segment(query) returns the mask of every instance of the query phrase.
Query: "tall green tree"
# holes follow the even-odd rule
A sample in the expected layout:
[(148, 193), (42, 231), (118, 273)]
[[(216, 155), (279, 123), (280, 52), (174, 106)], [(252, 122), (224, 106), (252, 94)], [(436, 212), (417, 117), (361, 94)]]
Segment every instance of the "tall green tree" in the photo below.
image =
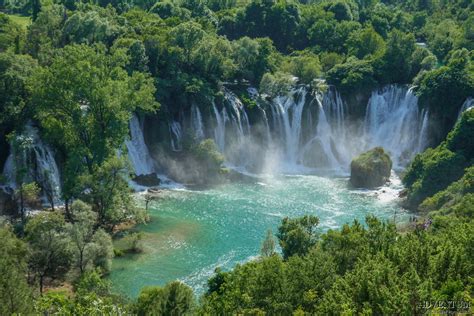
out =
[[(114, 178), (110, 183), (94, 175), (104, 168), (104, 163), (115, 156), (117, 149), (121, 148), (128, 134), (128, 122), (133, 112), (138, 110), (147, 111), (154, 111), (158, 106), (154, 98), (155, 88), (151, 79), (147, 74), (136, 72), (129, 75), (124, 68), (127, 62), (127, 56), (124, 50), (118, 49), (112, 54), (107, 54), (105, 47), (100, 44), (92, 47), (83, 45), (70, 45), (59, 51), (51, 66), (41, 69), (32, 79), (33, 97), (37, 106), (37, 117), (41, 122), (47, 137), (61, 148), (65, 156), (64, 181), (64, 197), (67, 201), (73, 197), (83, 194), (85, 189), (93, 189), (90, 195), (94, 199), (91, 203), (99, 214), (99, 221), (104, 222), (107, 210), (113, 209), (113, 202), (119, 200), (126, 191), (118, 191), (125, 188), (118, 179), (118, 171), (113, 172)], [(81, 176), (91, 180), (96, 179), (99, 183), (81, 182), (89, 186), (79, 186)], [(108, 190), (102, 190), (103, 184), (109, 184)]]
[(460, 107), (467, 97), (471, 96), (474, 89), (474, 72), (472, 71), (473, 63), (467, 49), (455, 50), (447, 65), (427, 72), (423, 73), (419, 79), (419, 86), (416, 92), (420, 97), (422, 105), (430, 107), (431, 111), (435, 112), (442, 120), (442, 127), (448, 130), (452, 127), (457, 119)]
[[(29, 107), (30, 93), (27, 85), (29, 76), (31, 76), (37, 67), (37, 62), (30, 55), (20, 55), (9, 52), (2, 52), (0, 55), (0, 148), (2, 148), (3, 153), (7, 153), (7, 149), (8, 145), (6, 136), (23, 124), (31, 115), (31, 107)], [(4, 164), (4, 159), (6, 159), (6, 155), (0, 155), (0, 165)], [(0, 39), (0, 44), (5, 42)]]
[(29, 243), (31, 250), (31, 256), (29, 260), (29, 265), (35, 276), (38, 280), (40, 293), (43, 293), (44, 285), (45, 278), (56, 279), (60, 279), (68, 272), (72, 261), (72, 253), (70, 247), (70, 241), (67, 235), (65, 222), (63, 216), (56, 212), (44, 212), (29, 219), (25, 228), (26, 237)]
[(271, 232), (271, 229), (267, 230), (266, 236), (263, 242), (261, 247), (261, 251), (260, 251), (262, 256), (266, 257), (273, 256), (271, 255), (275, 254), (275, 243), (272, 231)]
[(137, 205), (131, 193), (132, 192), (125, 179), (129, 173), (126, 162), (124, 157), (118, 157), (112, 156), (98, 166), (94, 166), (92, 173), (85, 173), (77, 179), (80, 188), (87, 188), (85, 192), (81, 192), (77, 195), (91, 205), (98, 216), (98, 223), (106, 229), (113, 230), (115, 226), (127, 219), (132, 219), (142, 223), (145, 219), (145, 215)]
[(370, 27), (365, 29), (352, 32), (346, 44), (348, 47), (349, 54), (353, 55), (360, 59), (370, 56), (379, 57), (384, 54), (385, 50), (385, 43), (383, 39), (373, 28)]
[(21, 314), (28, 314), (32, 312), (31, 302), (33, 299), (32, 292), (27, 283), (27, 261), (29, 253), (26, 243), (17, 238), (8, 227), (0, 227), (0, 237), (1, 241), (0, 246), (0, 314), (4, 315)]
[(79, 270), (81, 274), (95, 267), (103, 268), (106, 273), (110, 268), (110, 261), (113, 252), (112, 241), (109, 235), (101, 229), (96, 230), (95, 227), (97, 223), (97, 213), (93, 212), (91, 207), (80, 200), (75, 200), (71, 207), (74, 222), (67, 224), (67, 231), (71, 239), (71, 248), (74, 254), (74, 264)]
[(192, 289), (186, 285), (178, 281), (175, 281), (167, 284), (164, 288), (156, 287), (146, 287), (142, 289), (135, 304), (135, 312), (139, 315), (168, 315), (172, 316), (185, 315), (191, 315), (194, 307), (194, 299)]
[(319, 223), (319, 218), (311, 215), (306, 215), (302, 217), (294, 219), (286, 218), (283, 219), (281, 225), (278, 229), (277, 236), (283, 253), (283, 257), (286, 259), (294, 255), (298, 255), (302, 256), (308, 253), (311, 247), (315, 245), (318, 239), (318, 235), (316, 228)]
[(386, 45), (385, 53), (382, 58), (383, 64), (380, 71), (380, 81), (386, 83), (397, 83), (401, 84), (410, 82), (412, 73), (412, 56), (415, 51), (415, 38), (413, 34), (409, 33), (404, 33), (398, 30), (394, 30), (389, 33)]

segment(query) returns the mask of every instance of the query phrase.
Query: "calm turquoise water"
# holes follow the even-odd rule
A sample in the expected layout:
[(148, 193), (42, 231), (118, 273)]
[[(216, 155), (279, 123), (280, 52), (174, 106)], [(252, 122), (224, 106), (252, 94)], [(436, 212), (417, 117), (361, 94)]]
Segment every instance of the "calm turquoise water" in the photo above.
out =
[(320, 217), (320, 227), (322, 231), (338, 227), (355, 219), (363, 221), (366, 215), (372, 214), (382, 218), (393, 218), (395, 211), (397, 222), (408, 216), (396, 203), (396, 185), (376, 191), (348, 190), (347, 179), (333, 179), (314, 176), (292, 176), (265, 179), (253, 184), (234, 183), (203, 191), (168, 190), (164, 192), (162, 199), (151, 206), (152, 223), (138, 227), (145, 233), (145, 250), (143, 254), (114, 259), (112, 272), (110, 278), (115, 288), (122, 293), (131, 296), (136, 296), (142, 287), (148, 285), (162, 285), (172, 280), (179, 279), (191, 286), (199, 294), (206, 289), (206, 282), (217, 266), (228, 270), (238, 263), (247, 261), (258, 255), (261, 243), (267, 229), (271, 228), (275, 233), (282, 218), (286, 216), (295, 217), (305, 214), (312, 214)]

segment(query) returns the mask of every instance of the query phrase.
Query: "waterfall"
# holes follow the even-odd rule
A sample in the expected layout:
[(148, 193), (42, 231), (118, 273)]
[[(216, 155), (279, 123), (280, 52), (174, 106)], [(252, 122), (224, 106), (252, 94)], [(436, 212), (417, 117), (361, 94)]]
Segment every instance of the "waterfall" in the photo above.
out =
[(468, 97), (465, 101), (461, 107), (461, 108), (458, 115), (458, 120), (459, 120), (464, 112), (472, 109), (473, 107), (474, 109), (474, 98), (470, 97)]
[[(348, 161), (343, 159), (346, 153), (345, 147), (350, 145), (345, 144), (346, 126), (346, 107), (339, 94), (335, 89), (329, 89), (325, 94), (317, 93), (308, 101), (308, 89), (304, 86), (300, 86), (287, 94), (274, 98), (270, 105), (273, 121), (273, 132), (279, 135), (282, 152), (284, 153), (285, 161), (284, 165), (287, 172), (298, 172), (304, 167), (318, 168), (322, 167), (334, 170), (347, 169), (342, 165), (348, 165)], [(303, 118), (306, 114), (306, 126), (303, 130)], [(313, 110), (318, 119), (313, 120)]]
[(330, 88), (324, 95), (323, 104), (327, 106), (328, 110), (327, 115), (332, 124), (331, 125), (333, 130), (340, 134), (344, 133), (346, 129), (345, 125), (346, 123), (345, 119), (346, 113), (346, 107), (340, 95), (334, 88)]
[[(38, 134), (38, 130), (29, 123), (25, 127), (24, 132), (16, 136), (10, 147), (11, 149), (3, 170), (3, 173), (7, 180), (7, 188), (16, 189), (19, 181), (26, 183), (34, 181), (40, 186), (42, 195), (42, 202), (47, 203), (52, 202), (56, 204), (60, 203), (61, 195), (61, 188), (60, 173), (52, 151), (50, 147), (43, 143)], [(19, 170), (24, 170), (27, 172), (19, 176)]]
[(277, 96), (272, 103), (272, 110), (274, 121), (274, 127), (280, 130), (280, 135), (284, 135), (285, 152), (286, 162), (287, 165), (295, 165), (298, 163), (300, 144), (302, 116), (306, 100), (307, 90), (303, 87), (291, 91), (289, 94)]
[(392, 85), (380, 90), (374, 91), (371, 96), (367, 107), (365, 121), (365, 134), (366, 148), (380, 146), (387, 150), (396, 168), (400, 168), (407, 164), (416, 153), (423, 148), (419, 148), (422, 123), (423, 117), (420, 113), (418, 106), (418, 98), (413, 94), (412, 90), (402, 87)]
[[(272, 132), (281, 138), (286, 164), (346, 173), (352, 159), (364, 151), (377, 146), (383, 146), (390, 155), (397, 169), (402, 168), (409, 162), (414, 155), (425, 148), (428, 140), (428, 131), (429, 115), (428, 111), (420, 111), (418, 107), (418, 100), (411, 90), (404, 87), (392, 85), (373, 92), (367, 105), (365, 119), (361, 122), (350, 122), (347, 116), (347, 106), (333, 86), (324, 93), (316, 93), (310, 102), (306, 101), (307, 91), (306, 87), (294, 88), (289, 94), (274, 98), (270, 105), (273, 121)], [(303, 129), (302, 113), (306, 113), (307, 128)], [(312, 109), (316, 106), (317, 119), (313, 120)]]
[(170, 125), (171, 147), (173, 151), (181, 151), (182, 149), (181, 140), (182, 142), (182, 131), (181, 124), (176, 121), (172, 121)]
[(129, 123), (130, 131), (130, 139), (125, 142), (128, 150), (128, 155), (129, 159), (132, 164), (134, 171), (135, 175), (145, 175), (153, 173), (155, 170), (153, 160), (152, 160), (147, 146), (144, 140), (143, 133), (138, 117), (135, 115), (133, 115)]
[[(428, 143), (429, 119), (430, 115), (427, 110), (419, 110), (418, 99), (408, 87), (392, 85), (373, 91), (365, 108), (365, 115), (357, 120), (349, 116), (348, 106), (334, 87), (330, 87), (325, 91), (311, 91), (307, 86), (296, 85), (286, 93), (270, 98), (264, 95), (259, 95), (257, 90), (253, 88), (246, 89), (250, 98), (256, 102), (256, 108), (247, 109), (240, 99), (229, 89), (223, 88), (224, 97), (222, 103), (212, 103), (210, 117), (203, 118), (197, 103), (191, 106), (188, 113), (191, 124), (183, 125), (176, 121), (170, 122), (171, 148), (175, 151), (180, 151), (184, 126), (190, 129), (199, 140), (209, 136), (213, 138), (219, 150), (225, 157), (227, 166), (255, 171), (264, 170), (271, 172), (327, 172), (341, 174), (348, 174), (351, 160), (361, 153), (377, 146), (383, 147), (390, 154), (395, 169), (400, 169), (406, 166), (415, 154), (425, 149)], [(249, 118), (250, 113), (255, 124), (251, 126)], [(472, 107), (472, 99), (465, 103)], [(206, 131), (212, 131), (212, 135), (206, 135)], [(205, 126), (209, 121), (213, 126)]]
[(204, 137), (203, 124), (202, 120), (202, 116), (198, 106), (195, 105), (197, 104), (193, 104), (191, 108), (191, 120), (192, 124), (197, 140), (202, 140)]
[(259, 106), (260, 110), (261, 110), (263, 115), (263, 119), (265, 126), (266, 140), (269, 145), (272, 141), (272, 138), (269, 124), (268, 117), (266, 113), (265, 109)]
[[(14, 156), (13, 152), (10, 152), (5, 163), (3, 170), (3, 175), (5, 178), (5, 186), (3, 187), (7, 188), (16, 189), (16, 180), (15, 163)], [(13, 150), (12, 148), (11, 151)]]
[(227, 157), (227, 162), (234, 166), (244, 167), (249, 161), (248, 151), (246, 153), (246, 144), (248, 144), (251, 131), (250, 122), (244, 106), (238, 97), (226, 88), (224, 91), (224, 103), (220, 111), (214, 102), (212, 106), (214, 114), (215, 125), (214, 130), (214, 140), (218, 148)]
[(228, 90), (225, 90), (225, 99), (230, 106), (231, 110), (231, 121), (234, 126), (235, 131), (237, 132), (237, 136), (240, 143), (243, 143), (245, 135), (243, 126), (245, 125), (245, 130), (248, 134), (250, 130), (249, 120), (242, 103), (235, 94)]
[(214, 102), (213, 104), (213, 109), (215, 116), (216, 122), (216, 126), (214, 132), (214, 139), (218, 147), (221, 152), (224, 152), (225, 148), (225, 125), (228, 120), (228, 118), (227, 113), (224, 107), (220, 113), (218, 110)]
[(423, 108), (422, 115), (422, 120), (420, 130), (418, 144), (417, 148), (417, 152), (421, 152), (422, 151), (427, 147), (428, 139), (429, 116), (429, 111), (424, 109)]
[(334, 142), (335, 131), (330, 124), (329, 120), (320, 98), (316, 99), (318, 106), (318, 119), (316, 129), (316, 135), (307, 143), (303, 149), (305, 153), (310, 146), (315, 146), (319, 152), (317, 164), (320, 166), (325, 166), (331, 169), (337, 169), (339, 164), (337, 157), (337, 155), (334, 151), (334, 147), (332, 145)]

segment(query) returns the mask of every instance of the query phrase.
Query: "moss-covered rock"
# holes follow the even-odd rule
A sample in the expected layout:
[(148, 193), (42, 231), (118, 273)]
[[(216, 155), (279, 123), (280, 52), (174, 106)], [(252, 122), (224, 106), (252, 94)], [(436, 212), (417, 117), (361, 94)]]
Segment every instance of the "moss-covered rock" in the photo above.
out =
[(387, 182), (390, 176), (392, 166), (392, 162), (388, 154), (380, 147), (376, 147), (360, 155), (351, 162), (351, 174), (350, 181), (353, 186), (358, 187), (371, 188), (380, 186)]

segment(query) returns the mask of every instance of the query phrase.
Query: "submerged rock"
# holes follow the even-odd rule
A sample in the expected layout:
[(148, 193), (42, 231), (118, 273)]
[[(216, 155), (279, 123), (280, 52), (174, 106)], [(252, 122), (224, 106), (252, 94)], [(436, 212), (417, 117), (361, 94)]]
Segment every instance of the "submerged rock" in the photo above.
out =
[(138, 184), (144, 186), (151, 187), (155, 186), (159, 186), (160, 182), (160, 180), (157, 175), (156, 173), (149, 173), (151, 174), (143, 175), (139, 175), (133, 178), (133, 181)]
[(376, 147), (360, 155), (351, 162), (351, 173), (350, 182), (355, 187), (371, 188), (380, 186), (387, 182), (390, 176), (392, 165), (391, 159), (382, 147)]

